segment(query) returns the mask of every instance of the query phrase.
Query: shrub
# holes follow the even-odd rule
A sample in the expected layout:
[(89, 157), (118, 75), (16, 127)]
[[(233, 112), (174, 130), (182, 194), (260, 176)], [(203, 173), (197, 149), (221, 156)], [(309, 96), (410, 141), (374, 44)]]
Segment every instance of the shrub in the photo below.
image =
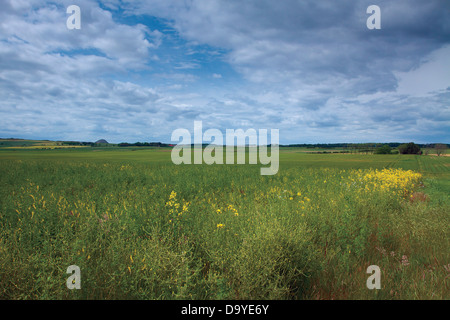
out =
[(416, 144), (412, 142), (411, 142), (407, 144), (401, 144), (398, 148), (400, 153), (403, 154), (421, 154), (421, 150), (420, 147)]
[(437, 143), (439, 144), (435, 144), (434, 149), (435, 147), (436, 154), (439, 156), (446, 153), (447, 145), (445, 144)]
[(388, 145), (384, 145), (380, 147), (379, 147), (375, 150), (375, 154), (391, 154), (391, 147)]
[(311, 244), (311, 233), (304, 224), (293, 227), (284, 226), (275, 221), (271, 227), (265, 226), (251, 237), (245, 239), (234, 261), (234, 284), (235, 292), (239, 292), (239, 299), (299, 299), (307, 293), (309, 280), (318, 267), (316, 254)]

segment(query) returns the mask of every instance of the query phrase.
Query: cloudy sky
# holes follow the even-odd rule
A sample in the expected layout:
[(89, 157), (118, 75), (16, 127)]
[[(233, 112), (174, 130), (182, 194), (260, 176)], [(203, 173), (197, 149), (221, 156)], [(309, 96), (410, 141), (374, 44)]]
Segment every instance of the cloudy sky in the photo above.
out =
[[(110, 142), (169, 141), (173, 130), (183, 127), (193, 132), (194, 119), (203, 121), (203, 128), (232, 129), (279, 129), (280, 143), (387, 142), (450, 142), (450, 0), (361, 0), (202, 0), (92, 1), (88, 0), (50, 1), (0, 0), (0, 137), (93, 141), (103, 138)], [(367, 29), (367, 7), (374, 4), (381, 8), (381, 29)], [(65, 10), (74, 3), (81, 9), (81, 29), (67, 29), (66, 22), (71, 14)]]

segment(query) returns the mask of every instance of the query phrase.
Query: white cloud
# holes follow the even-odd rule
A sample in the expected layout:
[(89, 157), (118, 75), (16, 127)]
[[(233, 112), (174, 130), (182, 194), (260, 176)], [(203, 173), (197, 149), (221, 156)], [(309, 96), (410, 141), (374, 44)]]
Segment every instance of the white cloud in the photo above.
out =
[[(176, 126), (190, 127), (194, 119), (204, 120), (204, 125), (222, 128), (244, 125), (252, 127), (279, 128), (282, 140), (289, 142), (313, 142), (392, 139), (410, 136), (425, 139), (419, 128), (426, 122), (433, 135), (448, 135), (449, 102), (449, 65), (450, 47), (443, 47), (449, 29), (437, 7), (443, 2), (438, 0), (430, 2), (380, 1), (383, 19), (380, 33), (368, 31), (365, 22), (365, 3), (352, 1), (328, 2), (286, 0), (281, 2), (271, 1), (170, 0), (130, 1), (103, 0), (101, 6), (90, 0), (78, 0), (82, 15), (82, 30), (67, 30), (66, 25), (67, 14), (65, 8), (74, 1), (64, 0), (59, 2), (25, 1), (3, 1), (0, 19), (0, 125), (2, 133), (47, 132), (56, 138), (87, 139), (105, 138), (112, 141), (131, 141), (158, 134), (167, 140)], [(153, 30), (154, 25), (144, 23), (148, 15), (163, 19), (160, 30)], [(126, 24), (115, 20), (118, 8), (123, 9)], [(130, 23), (139, 15), (139, 23)], [(403, 123), (407, 115), (408, 127)]]
[(36, 4), (26, 10), (22, 7), (18, 8), (11, 14), (1, 14), (2, 22), (0, 26), (0, 36), (3, 41), (21, 41), (24, 47), (34, 50), (34, 55), (30, 55), (28, 61), (41, 60), (42, 56), (62, 51), (75, 56), (79, 50), (96, 50), (104, 56), (105, 60), (110, 59), (111, 65), (118, 64), (127, 68), (140, 68), (144, 67), (150, 51), (158, 47), (161, 41), (161, 33), (157, 31), (152, 31), (142, 24), (131, 26), (114, 22), (110, 12), (99, 8), (97, 4), (91, 1), (79, 1), (82, 25), (80, 30), (69, 30), (66, 26), (66, 20), (68, 16), (63, 5), (45, 4)]
[(423, 63), (418, 67), (407, 72), (396, 72), (395, 74), (398, 80), (397, 94), (404, 94), (414, 96), (419, 96), (428, 94), (432, 92), (443, 90), (450, 88), (450, 46), (447, 46), (434, 51), (424, 59)]

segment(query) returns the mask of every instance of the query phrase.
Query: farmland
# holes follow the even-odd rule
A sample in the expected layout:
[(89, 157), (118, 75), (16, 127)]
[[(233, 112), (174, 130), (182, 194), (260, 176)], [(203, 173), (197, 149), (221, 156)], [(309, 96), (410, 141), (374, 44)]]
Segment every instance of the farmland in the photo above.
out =
[[(449, 299), (450, 257), (449, 251), (450, 157), (405, 155), (329, 154), (308, 153), (301, 149), (281, 149), (279, 173), (273, 176), (259, 175), (260, 165), (173, 165), (168, 148), (74, 148), (47, 150), (16, 148), (0, 148), (0, 299)], [(66, 268), (71, 265), (79, 265), (82, 277), (81, 290), (68, 290)], [(381, 290), (368, 290), (366, 268), (375, 264), (381, 269)]]

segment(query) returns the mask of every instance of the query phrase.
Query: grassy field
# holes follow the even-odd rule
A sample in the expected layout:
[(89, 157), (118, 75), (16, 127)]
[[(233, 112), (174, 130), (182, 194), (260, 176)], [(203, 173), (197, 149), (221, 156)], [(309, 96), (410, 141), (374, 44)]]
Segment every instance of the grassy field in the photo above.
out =
[[(280, 152), (280, 171), (275, 176), (260, 176), (260, 165), (173, 165), (170, 159), (170, 149), (91, 148), (44, 150), (1, 148), (0, 156), (0, 299), (448, 299), (450, 275), (449, 230), (450, 157), (395, 155), (311, 154), (291, 149)], [(378, 265), (381, 271), (381, 290), (369, 290), (365, 284), (369, 276), (365, 271), (369, 265)], [(75, 264), (81, 269), (81, 290), (68, 290), (66, 268)]]

